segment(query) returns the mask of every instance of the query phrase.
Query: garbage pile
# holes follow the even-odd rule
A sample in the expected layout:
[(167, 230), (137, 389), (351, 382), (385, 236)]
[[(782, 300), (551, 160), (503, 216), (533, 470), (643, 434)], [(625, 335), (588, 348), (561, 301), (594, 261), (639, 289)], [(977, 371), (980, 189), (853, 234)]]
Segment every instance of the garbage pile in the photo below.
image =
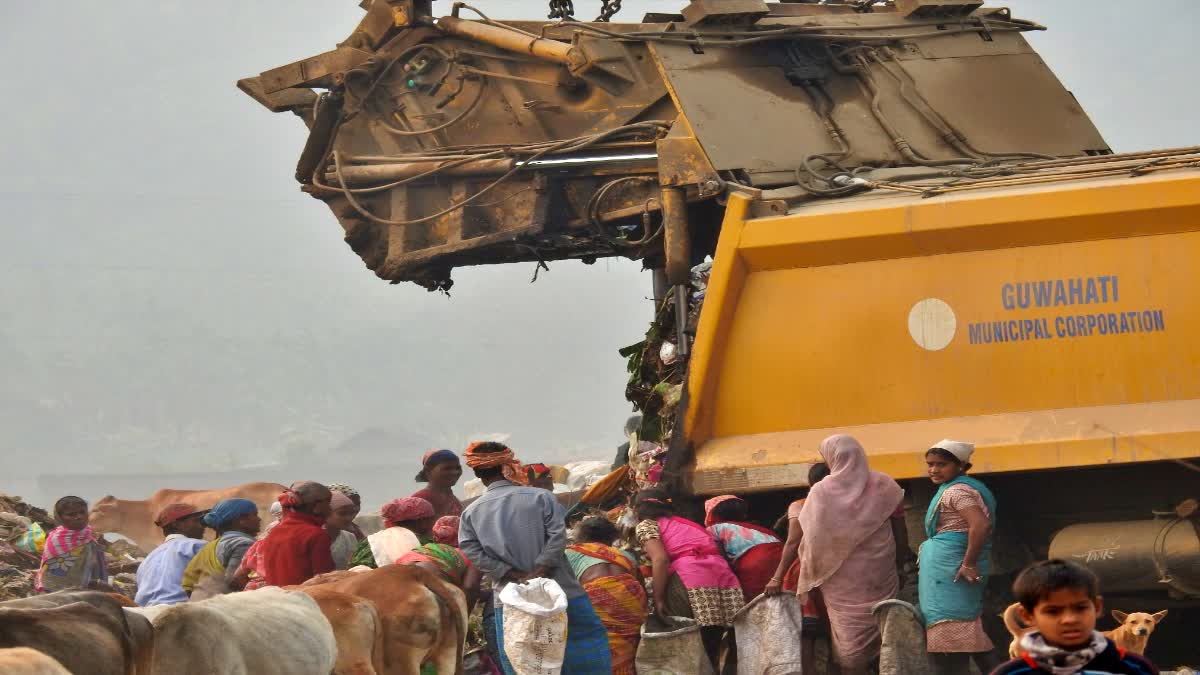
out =
[(668, 445), (677, 425), (691, 347), (705, 296), (712, 264), (710, 260), (693, 268), (685, 297), (687, 306), (677, 307), (677, 295), (672, 293), (662, 300), (644, 340), (624, 348), (619, 352), (627, 361), (628, 379), (626, 397), (642, 415), (642, 423), (631, 443), (629, 459), (634, 481), (638, 488), (655, 487), (661, 482), (663, 467)]
[[(0, 601), (23, 598), (35, 594), (35, 580), (47, 534), (57, 525), (46, 510), (27, 504), (18, 497), (0, 493)], [(115, 590), (132, 598), (136, 591), (136, 571), (146, 554), (127, 541), (104, 541), (106, 548), (106, 560), (110, 578), (109, 583)]]
[(44, 544), (45, 533), (54, 527), (53, 521), (44, 510), (26, 504), (18, 498), (0, 493), (0, 601), (26, 597), (34, 593), (34, 577), (40, 562), (41, 551), (40, 544)]

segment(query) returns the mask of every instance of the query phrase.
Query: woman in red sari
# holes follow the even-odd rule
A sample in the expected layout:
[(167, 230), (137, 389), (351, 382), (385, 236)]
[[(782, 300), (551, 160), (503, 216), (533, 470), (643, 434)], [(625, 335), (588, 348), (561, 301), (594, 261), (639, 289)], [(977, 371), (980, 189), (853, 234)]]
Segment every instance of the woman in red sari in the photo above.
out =
[(705, 525), (720, 545), (741, 585), (744, 596), (748, 601), (760, 595), (771, 580), (780, 562), (783, 550), (783, 543), (775, 533), (768, 529), (749, 522), (748, 507), (744, 500), (732, 495), (723, 495), (705, 501)]
[(647, 594), (634, 561), (621, 551), (611, 546), (617, 535), (616, 527), (602, 516), (593, 516), (583, 520), (576, 529), (577, 543), (566, 548), (566, 558), (587, 593), (597, 614), (606, 628), (612, 660), (612, 672), (616, 675), (635, 675), (634, 663), (642, 625), (648, 614)]

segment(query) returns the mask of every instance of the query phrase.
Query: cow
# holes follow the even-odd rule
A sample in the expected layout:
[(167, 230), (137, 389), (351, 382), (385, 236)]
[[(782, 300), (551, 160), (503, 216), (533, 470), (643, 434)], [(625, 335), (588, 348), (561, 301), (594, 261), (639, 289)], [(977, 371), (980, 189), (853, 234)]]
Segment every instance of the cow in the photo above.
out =
[(373, 603), (368, 600), (338, 591), (327, 585), (290, 587), (305, 593), (314, 599), (332, 626), (337, 646), (338, 655), (333, 675), (382, 675), (385, 671), (383, 660), (383, 630), (378, 613)]
[(270, 521), (269, 507), (286, 488), (278, 483), (256, 482), (223, 489), (209, 490), (193, 490), (161, 489), (145, 500), (131, 500), (119, 499), (111, 495), (103, 497), (94, 504), (91, 510), (89, 524), (98, 532), (120, 534), (128, 538), (144, 551), (148, 552), (163, 542), (165, 538), (161, 530), (153, 521), (165, 506), (175, 503), (185, 503), (204, 510), (210, 508), (222, 499), (236, 497), (245, 498), (255, 502), (265, 523)]
[(128, 671), (137, 675), (149, 675), (152, 671), (154, 643), (153, 630), (149, 621), (140, 616), (126, 614), (123, 609), (133, 604), (128, 598), (119, 594), (85, 590), (63, 591), (2, 602), (0, 608), (41, 609), (55, 608), (82, 602), (102, 613), (119, 627)]
[(369, 600), (375, 605), (383, 630), (383, 675), (418, 675), (422, 663), (433, 663), (439, 673), (462, 675), (464, 650), (467, 627), (467, 611), (465, 595), (460, 589), (445, 581), (439, 575), (413, 565), (388, 565), (378, 569), (360, 572), (337, 572), (321, 575), (305, 583), (305, 587), (328, 585), (335, 590)]
[(154, 665), (156, 673), (176, 675), (209, 675), (216, 672), (225, 675), (329, 675), (336, 665), (337, 647), (332, 627), (315, 600), (303, 593), (272, 587), (252, 591), (219, 596), (196, 602), (181, 604), (153, 611), (130, 609), (130, 613), (148, 613), (152, 618), (156, 643)]
[(43, 608), (25, 608), (0, 605), (0, 648), (29, 647), (50, 656), (75, 675), (132, 675), (137, 672), (132, 663), (132, 648), (123, 626), (108, 613), (85, 602), (77, 602), (57, 607)]
[(72, 675), (57, 660), (41, 652), (25, 647), (0, 649), (0, 673), (7, 675)]

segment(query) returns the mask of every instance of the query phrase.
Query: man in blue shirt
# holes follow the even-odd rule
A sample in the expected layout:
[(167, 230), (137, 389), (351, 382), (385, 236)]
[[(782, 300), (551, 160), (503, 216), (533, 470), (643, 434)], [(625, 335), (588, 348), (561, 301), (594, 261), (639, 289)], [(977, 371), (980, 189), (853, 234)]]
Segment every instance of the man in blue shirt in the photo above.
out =
[(163, 531), (167, 539), (151, 552), (138, 568), (136, 602), (141, 607), (178, 604), (189, 599), (182, 587), (182, 579), (185, 567), (206, 543), (202, 538), (206, 527), (202, 520), (206, 512), (186, 504), (171, 504), (161, 510), (155, 522)]
[[(460, 517), (459, 545), (464, 555), (477, 567), (491, 577), (497, 594), (505, 585), (542, 577), (556, 581), (567, 597), (567, 641), (562, 672), (574, 675), (611, 675), (611, 658), (606, 630), (565, 557), (566, 537), (565, 510), (548, 490), (513, 484), (506, 476), (520, 476), (520, 470), (510, 449), (501, 443), (474, 443), (465, 453), (466, 462), (486, 486), (486, 493), (467, 507)], [(503, 607), (497, 602), (496, 623), (502, 668), (510, 675), (514, 672), (503, 649)]]

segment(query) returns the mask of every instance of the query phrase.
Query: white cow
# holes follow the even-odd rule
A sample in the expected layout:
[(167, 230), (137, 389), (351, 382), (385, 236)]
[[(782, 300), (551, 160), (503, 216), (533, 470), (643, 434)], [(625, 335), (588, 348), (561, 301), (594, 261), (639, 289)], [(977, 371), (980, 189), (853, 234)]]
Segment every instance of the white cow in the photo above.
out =
[(213, 673), (228, 675), (329, 675), (335, 667), (337, 651), (333, 629), (316, 602), (306, 594), (272, 587), (232, 594), (160, 609), (134, 610), (150, 619), (155, 629), (155, 672), (176, 675), (207, 675)]

